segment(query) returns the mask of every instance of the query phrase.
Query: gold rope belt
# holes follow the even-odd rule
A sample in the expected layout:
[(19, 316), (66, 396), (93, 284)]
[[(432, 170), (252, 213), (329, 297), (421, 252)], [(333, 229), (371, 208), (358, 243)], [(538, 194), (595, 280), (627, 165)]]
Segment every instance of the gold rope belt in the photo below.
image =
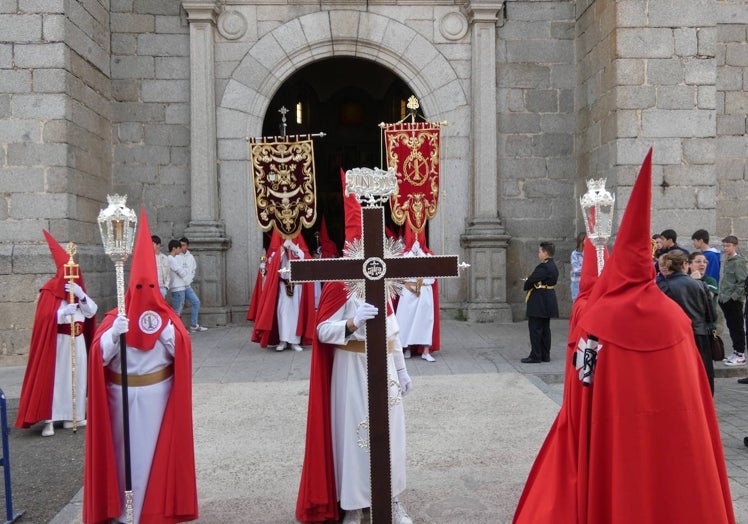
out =
[[(141, 387), (156, 384), (162, 382), (174, 374), (173, 364), (171, 364), (157, 371), (141, 375), (134, 375), (128, 374), (127, 377), (128, 387)], [(106, 379), (113, 384), (122, 386), (122, 375), (113, 371), (109, 368), (105, 368)]]
[[(349, 340), (347, 345), (341, 346), (336, 346), (341, 349), (352, 352), (365, 353), (366, 347), (365, 341), (353, 340)], [(392, 340), (388, 340), (387, 345), (388, 353), (392, 353), (394, 348), (394, 343)]]
[(419, 283), (403, 282), (404, 287), (417, 296), (420, 296), (420, 292), (422, 287), (427, 286), (431, 286), (431, 284), (423, 283)]

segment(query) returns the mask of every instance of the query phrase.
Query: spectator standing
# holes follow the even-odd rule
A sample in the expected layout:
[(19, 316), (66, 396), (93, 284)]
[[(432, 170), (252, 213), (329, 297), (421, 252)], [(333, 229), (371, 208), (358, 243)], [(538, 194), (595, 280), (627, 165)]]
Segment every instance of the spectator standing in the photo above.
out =
[(161, 238), (156, 235), (152, 235), (151, 240), (152, 240), (156, 261), (158, 283), (162, 297), (166, 298), (170, 280), (170, 270), (168, 257), (161, 252)]
[(576, 247), (572, 252), (570, 257), (571, 271), (570, 269), (571, 294), (572, 302), (575, 301), (579, 293), (579, 286), (581, 275), (584, 256), (584, 243), (586, 236), (586, 232), (580, 232), (576, 237)]
[(670, 298), (677, 303), (690, 319), (695, 343), (700, 354), (709, 383), (712, 394), (714, 393), (714, 373), (709, 336), (708, 316), (707, 312), (711, 306), (711, 297), (706, 284), (687, 275), (688, 260), (684, 254), (677, 250), (672, 250), (663, 256), (663, 262), (668, 271), (666, 278), (658, 284), (659, 288)]
[(538, 257), (540, 262), (525, 281), (523, 287), (526, 292), (527, 314), (531, 346), (531, 352), (529, 356), (521, 360), (522, 363), (537, 363), (550, 361), (551, 334), (550, 323), (550, 318), (558, 318), (559, 312), (555, 289), (559, 273), (553, 258), (555, 247), (552, 242), (541, 242), (538, 251)]
[[(69, 256), (51, 234), (44, 230), (44, 234), (57, 267), (56, 275), (40, 289), (31, 338), (28, 361), (23, 382), (15, 426), (21, 428), (28, 428), (40, 421), (45, 421), (41, 434), (45, 437), (54, 435), (54, 421), (63, 421), (63, 428), (72, 428), (73, 387), (71, 344), (71, 336), (75, 336), (76, 354), (76, 413), (77, 425), (86, 425), (87, 361), (87, 349), (93, 339), (97, 306), (86, 293), (81, 273), (73, 284), (74, 302), (68, 303), (70, 282), (64, 278), (64, 264), (68, 262)], [(71, 327), (71, 315), (74, 323)]]
[(699, 229), (692, 234), (692, 241), (695, 249), (703, 253), (707, 262), (706, 271), (706, 275), (714, 279), (718, 285), (719, 279), (721, 262), (721, 258), (719, 250), (709, 245), (710, 235), (705, 229)]
[(721, 266), (721, 272), (719, 282), (720, 290), (718, 300), (726, 321), (733, 347), (733, 353), (725, 359), (724, 364), (730, 366), (744, 365), (746, 361), (744, 354), (745, 350), (744, 306), (745, 300), (745, 281), (748, 276), (748, 266), (745, 259), (738, 251), (738, 240), (736, 236), (730, 235), (722, 239), (722, 248), (724, 255)]
[(662, 242), (662, 249), (660, 250), (660, 254), (664, 254), (673, 250), (680, 250), (687, 256), (689, 255), (689, 251), (678, 244), (677, 243), (677, 234), (675, 230), (671, 229), (667, 229), (661, 232)]
[(190, 327), (190, 332), (199, 332), (206, 331), (207, 328), (198, 324), (198, 318), (200, 307), (200, 300), (191, 285), (196, 275), (197, 266), (194, 257), (189, 250), (189, 241), (185, 236), (179, 239), (181, 249), (183, 266), (186, 272), (184, 279), (186, 286), (184, 290), (184, 294), (179, 309), (176, 310), (180, 316), (185, 299), (191, 304)]

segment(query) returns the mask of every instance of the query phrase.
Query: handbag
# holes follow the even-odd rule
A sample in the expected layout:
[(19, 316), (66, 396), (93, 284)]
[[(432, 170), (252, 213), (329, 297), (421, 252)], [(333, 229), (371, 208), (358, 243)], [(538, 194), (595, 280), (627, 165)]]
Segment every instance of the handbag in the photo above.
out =
[(710, 344), (713, 361), (722, 361), (725, 356), (725, 351), (724, 344), (721, 338), (717, 333), (715, 329), (711, 331)]

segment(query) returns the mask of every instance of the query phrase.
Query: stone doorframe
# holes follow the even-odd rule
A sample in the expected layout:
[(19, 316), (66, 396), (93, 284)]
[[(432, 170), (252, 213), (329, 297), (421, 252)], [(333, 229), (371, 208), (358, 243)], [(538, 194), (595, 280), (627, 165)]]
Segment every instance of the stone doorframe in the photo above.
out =
[[(222, 149), (235, 150), (240, 144), (247, 152), (242, 183), (251, 187), (247, 142), (248, 137), (260, 135), (268, 106), (277, 89), (298, 69), (320, 59), (345, 56), (371, 60), (390, 69), (407, 83), (428, 113), (427, 118), (434, 120), (447, 120), (453, 124), (443, 129), (444, 147), (441, 164), (450, 170), (450, 182), (441, 184), (449, 194), (449, 214), (460, 213), (466, 218), (460, 225), (453, 217), (448, 223), (456, 232), (450, 230), (446, 244), (451, 253), (457, 252), (459, 239), (475, 221), (476, 213), (498, 217), (498, 210), (476, 209), (476, 201), (485, 202), (487, 196), (477, 197), (473, 192), (486, 187), (470, 180), (474, 173), (495, 178), (495, 155), (479, 163), (494, 165), (492, 174), (476, 166), (472, 158), (473, 145), (470, 136), (476, 131), (489, 134), (481, 139), (482, 144), (496, 139), (495, 118), (484, 119), (495, 124), (474, 126), (468, 94), (464, 91), (469, 87), (473, 98), (495, 100), (495, 87), (484, 93), (486, 72), (476, 76), (484, 80), (477, 89), (474, 80), (460, 79), (450, 63), (431, 42), (404, 24), (381, 15), (356, 10), (334, 10), (312, 13), (293, 19), (269, 32), (253, 44), (232, 73), (219, 100), (215, 116), (218, 131), (214, 136), (220, 173), (219, 206), (223, 206), (223, 196), (231, 200), (227, 184), (236, 183), (237, 165), (223, 173)], [(485, 267), (474, 264), (466, 278), (453, 284), (445, 282), (442, 301), (460, 308), (475, 299), (485, 303), (480, 307), (481, 317), (475, 320), (505, 320), (489, 311), (508, 311), (505, 288), (495, 296), (476, 296), (473, 290), (485, 286), (486, 280), (505, 282), (506, 267), (498, 268), (489, 261)], [(228, 254), (229, 273), (242, 272), (253, 280), (258, 247), (262, 245), (260, 228), (247, 227), (245, 231), (226, 227), (236, 247), (245, 245), (250, 255), (248, 267), (245, 254)], [(502, 229), (489, 237), (501, 237), (498, 242), (490, 242), (483, 233), (479, 248), (482, 253), (493, 247), (505, 253), (506, 244)], [(201, 142), (212, 140), (204, 128), (196, 130), (193, 122), (192, 138)], [(443, 207), (431, 224), (443, 232), (446, 213)], [(465, 20), (470, 24), (485, 23), (486, 17), (469, 11)], [(495, 64), (473, 60), (473, 66), (494, 70), (490, 77), (495, 78)], [(483, 12), (487, 3), (494, 6), (494, 26), (503, 2), (484, 2)], [(472, 244), (463, 240), (468, 261), (473, 261)], [(253, 209), (249, 209), (246, 225), (254, 222)], [(251, 191), (245, 191), (243, 198), (251, 199)], [(478, 41), (471, 41), (473, 55)], [(480, 274), (497, 270), (502, 274)], [(487, 200), (499, 201), (495, 194)], [(414, 55), (419, 57), (418, 63), (411, 60)], [(487, 186), (496, 187), (495, 179)], [(212, 52), (198, 55), (212, 57)], [(182, 5), (189, 11), (187, 0)]]

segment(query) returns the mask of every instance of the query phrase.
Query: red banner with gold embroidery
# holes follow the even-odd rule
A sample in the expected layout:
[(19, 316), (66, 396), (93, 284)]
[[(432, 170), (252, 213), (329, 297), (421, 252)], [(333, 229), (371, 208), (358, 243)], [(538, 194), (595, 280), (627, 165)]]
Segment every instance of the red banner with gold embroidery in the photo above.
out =
[(287, 136), (285, 141), (251, 140), (250, 145), (251, 161), (254, 184), (257, 220), (262, 231), (268, 231), (274, 228), (286, 239), (295, 237), (302, 227), (310, 228), (316, 219), (316, 193), (313, 144), (311, 140), (294, 140)]
[(410, 123), (385, 124), (384, 131), (387, 165), (395, 169), (398, 180), (398, 188), (396, 193), (390, 197), (392, 220), (399, 225), (406, 223), (411, 230), (417, 233), (423, 231), (427, 220), (435, 216), (438, 208), (440, 161), (440, 123), (422, 122), (412, 122)]

